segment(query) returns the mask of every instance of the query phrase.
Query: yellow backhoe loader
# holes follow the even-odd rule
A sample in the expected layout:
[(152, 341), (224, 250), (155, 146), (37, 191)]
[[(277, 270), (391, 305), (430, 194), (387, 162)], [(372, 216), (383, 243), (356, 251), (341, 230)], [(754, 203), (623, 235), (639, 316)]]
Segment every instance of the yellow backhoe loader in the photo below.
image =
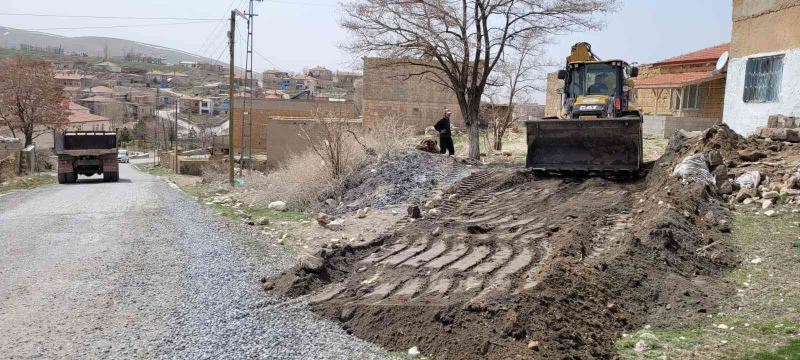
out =
[(643, 160), (642, 114), (629, 106), (633, 83), (629, 79), (638, 76), (638, 69), (621, 60), (600, 60), (591, 50), (590, 44), (584, 42), (575, 44), (566, 62), (566, 68), (558, 71), (558, 79), (565, 80), (559, 116), (526, 122), (528, 147), (526, 162), (527, 167), (548, 172), (567, 172), (624, 174), (637, 175)]

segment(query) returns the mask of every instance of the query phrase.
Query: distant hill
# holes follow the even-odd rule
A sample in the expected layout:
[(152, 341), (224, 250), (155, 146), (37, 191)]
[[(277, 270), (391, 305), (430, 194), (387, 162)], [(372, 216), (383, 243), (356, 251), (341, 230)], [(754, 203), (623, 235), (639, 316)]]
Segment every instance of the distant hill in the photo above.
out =
[(183, 51), (160, 46), (122, 39), (105, 37), (68, 37), (46, 33), (22, 30), (0, 26), (0, 47), (19, 49), (20, 43), (43, 48), (51, 47), (55, 48), (60, 47), (66, 52), (85, 53), (90, 56), (103, 57), (107, 47), (109, 56), (121, 56), (126, 52), (140, 53), (153, 56), (163, 56), (167, 62), (175, 64), (181, 61), (194, 61), (212, 63), (214, 59), (203, 57)]

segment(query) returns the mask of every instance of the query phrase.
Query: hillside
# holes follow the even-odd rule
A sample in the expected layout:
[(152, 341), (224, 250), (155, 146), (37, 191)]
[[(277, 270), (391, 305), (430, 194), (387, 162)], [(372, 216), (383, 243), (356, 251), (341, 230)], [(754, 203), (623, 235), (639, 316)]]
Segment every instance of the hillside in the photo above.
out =
[(119, 56), (126, 52), (142, 53), (157, 56), (163, 56), (169, 64), (184, 61), (211, 62), (215, 60), (203, 57), (180, 50), (118, 38), (100, 37), (68, 37), (46, 33), (22, 30), (0, 26), (0, 48), (13, 48), (18, 49), (20, 44), (26, 44), (39, 47), (61, 47), (68, 52), (85, 53), (91, 56), (103, 56), (107, 45), (109, 53), (113, 56)]

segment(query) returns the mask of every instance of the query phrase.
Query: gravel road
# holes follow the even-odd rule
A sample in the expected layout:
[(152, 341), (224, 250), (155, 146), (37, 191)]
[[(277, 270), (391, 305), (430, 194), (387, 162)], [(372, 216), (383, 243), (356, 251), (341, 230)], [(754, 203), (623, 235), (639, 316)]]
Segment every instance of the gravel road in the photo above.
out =
[(276, 274), (296, 261), (287, 251), (234, 231), (239, 226), (217, 218), (212, 211), (176, 189), (162, 179), (143, 174), (126, 164), (121, 166), (120, 183), (104, 183), (97, 179), (81, 178), (77, 184), (52, 186), (0, 196), (0, 358), (198, 358), (331, 359), (376, 359), (390, 356), (384, 350), (349, 336), (337, 326), (308, 312), (304, 303), (270, 298), (260, 289), (259, 278), (265, 274)]

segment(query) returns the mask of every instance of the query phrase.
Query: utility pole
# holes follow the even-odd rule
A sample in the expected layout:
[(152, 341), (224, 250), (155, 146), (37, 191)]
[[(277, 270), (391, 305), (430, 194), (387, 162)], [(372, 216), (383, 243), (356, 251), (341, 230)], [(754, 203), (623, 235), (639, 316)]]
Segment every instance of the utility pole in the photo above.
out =
[(179, 96), (176, 101), (175, 108), (175, 142), (174, 146), (175, 152), (175, 172), (176, 174), (180, 174), (179, 168), (178, 153), (178, 109), (181, 99)]
[(160, 119), (158, 111), (159, 111), (160, 96), (159, 93), (159, 86), (156, 87), (155, 109), (154, 113), (155, 113), (154, 119), (155, 125), (154, 155), (154, 165), (158, 164), (157, 158), (158, 159), (160, 147), (159, 136), (158, 137)]
[(228, 158), (229, 164), (229, 181), (231, 185), (234, 185), (234, 71), (235, 35), (235, 28), (236, 10), (231, 11), (230, 27), (229, 34), (228, 32), (230, 57), (229, 64), (229, 110), (229, 154)]

